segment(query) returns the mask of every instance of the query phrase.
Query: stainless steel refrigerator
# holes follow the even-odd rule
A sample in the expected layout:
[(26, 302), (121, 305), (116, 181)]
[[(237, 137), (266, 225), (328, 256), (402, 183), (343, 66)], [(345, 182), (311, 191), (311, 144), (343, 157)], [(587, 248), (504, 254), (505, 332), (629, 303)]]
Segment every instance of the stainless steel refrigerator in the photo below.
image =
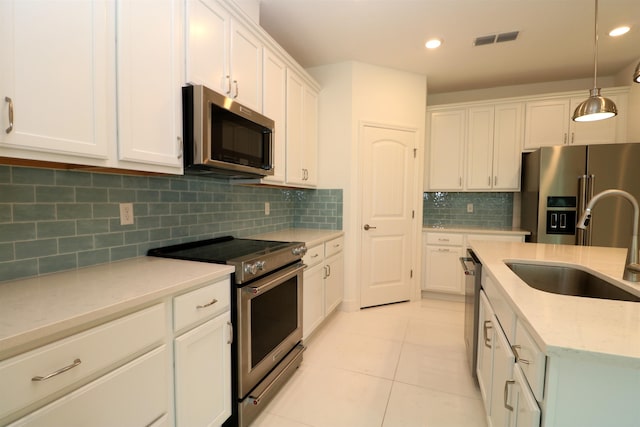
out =
[(579, 244), (598, 246), (628, 248), (631, 241), (633, 209), (628, 201), (619, 197), (602, 198), (594, 207), (590, 226), (585, 230), (576, 229), (576, 223), (591, 197), (604, 190), (613, 188), (625, 190), (633, 195), (640, 201), (640, 143), (582, 146), (565, 146), (545, 147), (524, 155), (523, 160), (521, 203), (521, 227), (532, 232), (529, 241), (542, 243)]

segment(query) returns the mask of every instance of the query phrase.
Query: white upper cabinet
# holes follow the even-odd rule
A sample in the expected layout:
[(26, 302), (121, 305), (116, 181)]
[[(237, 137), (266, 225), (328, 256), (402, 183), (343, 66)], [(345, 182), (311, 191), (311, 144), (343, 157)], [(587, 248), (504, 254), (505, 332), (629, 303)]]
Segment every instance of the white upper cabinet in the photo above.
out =
[(618, 116), (610, 119), (592, 122), (574, 122), (571, 118), (576, 107), (588, 97), (588, 93), (584, 91), (579, 94), (562, 95), (555, 97), (526, 102), (525, 133), (524, 150), (534, 150), (542, 146), (569, 145), (604, 144), (620, 142), (626, 142), (626, 123), (627, 89), (602, 90), (603, 96), (612, 99), (617, 105), (619, 112)]
[(114, 7), (110, 2), (71, 0), (61, 2), (41, 1), (2, 0), (0, 5), (0, 67), (2, 74), (0, 81), (1, 108), (0, 156), (95, 165), (106, 165), (109, 148), (109, 138), (115, 135), (110, 125), (113, 118), (114, 98), (113, 94), (114, 82), (112, 70), (115, 66), (113, 51), (113, 24), (109, 19)]
[(273, 141), (273, 158), (274, 174), (263, 178), (263, 182), (274, 184), (284, 184), (286, 177), (286, 102), (286, 96), (287, 68), (283, 60), (269, 49), (265, 48), (263, 54), (263, 114), (273, 120), (275, 124), (275, 128), (272, 135)]
[(286, 179), (287, 183), (303, 187), (313, 187), (317, 184), (318, 134), (317, 116), (318, 102), (318, 94), (304, 82), (302, 78), (291, 70), (287, 71), (286, 133), (287, 141), (286, 166)]
[(483, 190), (518, 191), (520, 187), (520, 173), (522, 142), (522, 103), (511, 103), (472, 107), (468, 109), (467, 150), (467, 159), (466, 190)]
[(522, 102), (503, 104), (491, 104), (445, 109), (432, 110), (429, 114), (429, 135), (428, 182), (426, 188), (432, 191), (518, 191), (520, 187), (520, 173), (522, 142)]
[[(182, 109), (181, 88), (183, 80), (182, 68), (184, 63), (183, 48), (183, 14), (182, 3), (172, 0), (118, 0), (117, 5), (117, 46), (118, 156), (121, 168), (152, 170), (148, 165), (158, 165), (157, 171), (182, 172)], [(140, 25), (144, 21), (144, 31), (140, 31)], [(135, 164), (140, 162), (146, 166), (141, 167)], [(168, 166), (168, 170), (161, 167)]]
[(188, 26), (187, 37), (187, 74), (186, 79), (188, 83), (204, 85), (220, 93), (236, 100), (242, 104), (262, 113), (262, 44), (258, 36), (232, 16), (230, 12), (215, 0), (188, 0), (187, 5)]
[(429, 143), (427, 166), (428, 181), (425, 187), (432, 191), (457, 190), (463, 190), (463, 168), (466, 126), (466, 108), (456, 108), (435, 111), (428, 113), (428, 124)]

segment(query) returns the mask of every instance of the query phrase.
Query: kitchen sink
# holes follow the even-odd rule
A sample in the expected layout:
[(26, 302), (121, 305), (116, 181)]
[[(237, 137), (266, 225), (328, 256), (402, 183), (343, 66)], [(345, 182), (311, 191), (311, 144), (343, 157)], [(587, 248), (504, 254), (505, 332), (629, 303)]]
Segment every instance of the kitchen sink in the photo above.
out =
[(605, 299), (640, 302), (640, 297), (634, 295), (601, 278), (583, 270), (568, 266), (512, 262), (504, 262), (508, 267), (529, 286), (542, 291), (558, 294)]

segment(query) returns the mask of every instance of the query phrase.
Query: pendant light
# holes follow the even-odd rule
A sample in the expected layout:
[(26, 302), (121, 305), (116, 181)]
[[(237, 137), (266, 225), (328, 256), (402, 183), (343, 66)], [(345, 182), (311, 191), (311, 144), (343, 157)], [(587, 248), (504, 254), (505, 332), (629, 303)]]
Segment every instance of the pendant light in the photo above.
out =
[(640, 62), (639, 62), (635, 69), (635, 71), (633, 77), (633, 81), (636, 83), (640, 83)]
[(597, 86), (596, 80), (597, 76), (597, 56), (598, 34), (598, 0), (595, 0), (595, 13), (594, 36), (594, 85), (590, 92), (589, 98), (578, 105), (572, 117), (572, 120), (580, 122), (593, 121), (606, 119), (617, 115), (617, 108), (615, 104), (612, 100), (601, 96), (600, 90)]

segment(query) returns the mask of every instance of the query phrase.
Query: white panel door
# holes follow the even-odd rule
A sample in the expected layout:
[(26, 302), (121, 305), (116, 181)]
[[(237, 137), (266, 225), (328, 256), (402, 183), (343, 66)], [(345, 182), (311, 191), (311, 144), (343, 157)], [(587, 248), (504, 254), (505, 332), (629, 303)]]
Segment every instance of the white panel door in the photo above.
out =
[(180, 426), (214, 426), (221, 425), (231, 414), (231, 352), (230, 313), (227, 312), (180, 336), (175, 341), (175, 390), (176, 424)]
[(520, 191), (520, 186), (521, 176), (520, 172), (522, 159), (523, 133), (523, 103), (513, 103), (507, 104), (496, 105), (494, 110), (493, 159), (493, 183), (492, 187), (494, 190), (513, 191)]
[(555, 99), (527, 102), (525, 109), (525, 131), (524, 148), (530, 150), (534, 150), (540, 147), (566, 144), (570, 141), (568, 133), (571, 112), (568, 98), (558, 98)]
[(188, 30), (186, 32), (186, 79), (187, 83), (204, 85), (219, 93), (229, 95), (231, 90), (229, 76), (229, 49), (230, 15), (214, 0), (188, 0), (186, 4), (186, 9)]
[(232, 92), (229, 96), (248, 107), (262, 113), (262, 45), (258, 37), (249, 30), (236, 21), (232, 19), (231, 23), (230, 48), (230, 72), (232, 80)]
[[(112, 113), (115, 101), (113, 94), (114, 86), (114, 22), (110, 15), (113, 6), (110, 2), (77, 0), (59, 1), (47, 1), (1, 0), (0, 5), (0, 93), (2, 104), (0, 111), (0, 154), (35, 159), (103, 165), (108, 156), (108, 139), (116, 132)], [(13, 128), (10, 129), (9, 109), (13, 109)], [(5, 149), (20, 150), (20, 155)], [(87, 158), (85, 162), (76, 159)], [(49, 157), (44, 153), (53, 153)]]
[(466, 127), (466, 110), (462, 108), (452, 110), (431, 112), (429, 116), (429, 158), (425, 163), (428, 167), (427, 175), (429, 179), (425, 187), (430, 191), (449, 190), (461, 190), (463, 186), (463, 177), (464, 169), (463, 164)]
[[(183, 16), (182, 3), (171, 0), (119, 0), (117, 4), (118, 44), (117, 50), (118, 64), (117, 82), (118, 90), (118, 137), (119, 159), (123, 161), (172, 167), (176, 173), (182, 173), (181, 142), (182, 102), (181, 97), (183, 53)], [(144, 31), (139, 27), (144, 21)], [(137, 169), (150, 169), (132, 166)]]
[[(571, 122), (571, 134), (570, 143), (576, 145), (601, 144), (612, 143), (616, 143), (616, 126), (619, 119), (615, 117), (609, 119), (590, 122)], [(572, 114), (580, 103), (587, 99), (588, 93), (583, 97), (572, 97), (571, 100), (570, 114)], [(604, 95), (608, 98), (617, 103), (618, 98), (614, 95)]]
[(321, 324), (324, 319), (325, 305), (325, 292), (324, 279), (325, 269), (323, 264), (318, 264), (305, 270), (303, 280), (303, 339), (306, 340), (317, 327)]
[(281, 184), (285, 182), (286, 160), (286, 147), (287, 143), (286, 136), (286, 65), (281, 59), (268, 49), (264, 48), (263, 55), (263, 114), (271, 119), (275, 121), (275, 129), (272, 135), (273, 139), (273, 157), (274, 175), (263, 178), (264, 182)]
[(413, 206), (415, 157), (414, 152), (417, 136), (415, 131), (364, 125), (361, 129), (363, 202), (361, 239), (362, 245), (361, 280), (361, 307), (365, 307), (407, 300), (412, 296), (412, 250), (414, 241), (412, 212)]
[(471, 190), (488, 189), (492, 189), (493, 173), (493, 150), (494, 128), (494, 107), (491, 106), (469, 108), (467, 115), (467, 121), (468, 125), (467, 130), (467, 164), (466, 189)]

